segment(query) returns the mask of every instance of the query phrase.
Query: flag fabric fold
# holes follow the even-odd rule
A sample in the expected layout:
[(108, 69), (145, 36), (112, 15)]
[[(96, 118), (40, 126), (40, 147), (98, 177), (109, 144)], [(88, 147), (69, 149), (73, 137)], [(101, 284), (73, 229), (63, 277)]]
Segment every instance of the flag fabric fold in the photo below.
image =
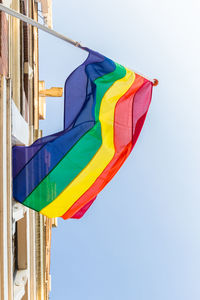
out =
[(49, 217), (76, 218), (81, 218), (95, 200), (98, 194), (113, 177), (122, 165), (133, 149), (144, 123), (151, 99), (152, 91), (152, 82), (98, 53), (88, 49), (89, 54), (85, 62), (76, 69), (66, 80), (64, 90), (64, 130), (49, 136), (39, 139), (30, 146), (13, 146), (13, 195), (16, 200), (29, 207)]

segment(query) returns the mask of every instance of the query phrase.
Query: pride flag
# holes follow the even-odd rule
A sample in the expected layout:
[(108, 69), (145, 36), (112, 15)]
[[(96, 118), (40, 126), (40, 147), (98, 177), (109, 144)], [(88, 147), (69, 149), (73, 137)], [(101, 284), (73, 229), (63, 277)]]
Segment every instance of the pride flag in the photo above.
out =
[(89, 54), (85, 62), (76, 69), (66, 80), (64, 91), (64, 130), (60, 132), (39, 139), (30, 146), (13, 146), (13, 195), (16, 200), (48, 217), (81, 218), (93, 202), (98, 194), (113, 177), (122, 165), (133, 149), (141, 130), (150, 104), (152, 93), (152, 82), (98, 53), (88, 49)]

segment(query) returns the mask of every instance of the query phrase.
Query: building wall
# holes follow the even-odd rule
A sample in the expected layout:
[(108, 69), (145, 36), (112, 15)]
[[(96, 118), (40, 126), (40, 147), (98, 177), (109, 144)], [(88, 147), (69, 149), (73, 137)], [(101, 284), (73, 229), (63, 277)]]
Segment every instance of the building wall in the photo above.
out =
[[(0, 73), (7, 77), (8, 74), (8, 43), (7, 39), (8, 35), (8, 21), (5, 14), (1, 13), (0, 14), (0, 37), (1, 35), (0, 42)], [(0, 1), (1, 4), (3, 2), (1, 1)]]
[[(27, 145), (32, 143), (36, 139), (41, 137), (42, 133), (39, 129), (39, 117), (42, 113), (39, 110), (39, 77), (38, 54), (38, 30), (12, 17), (8, 16), (1, 12), (0, 15), (0, 299), (5, 300), (19, 299), (28, 300), (26, 299), (40, 300), (49, 298), (50, 282), (50, 260), (51, 230), (56, 221), (47, 218), (34, 211), (23, 206), (12, 198), (12, 146), (16, 144), (21, 145)], [(4, 0), (2, 3), (28, 16), (37, 20), (38, 3), (33, 0)]]

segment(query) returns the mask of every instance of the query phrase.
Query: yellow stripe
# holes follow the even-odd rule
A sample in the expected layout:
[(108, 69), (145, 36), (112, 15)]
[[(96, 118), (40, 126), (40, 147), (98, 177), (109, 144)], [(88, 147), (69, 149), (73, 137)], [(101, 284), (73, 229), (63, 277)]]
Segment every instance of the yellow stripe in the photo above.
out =
[(98, 177), (103, 171), (112, 159), (115, 153), (114, 140), (114, 119), (115, 107), (119, 99), (126, 93), (133, 83), (135, 79), (135, 75), (131, 70), (126, 69), (126, 75), (121, 79), (115, 82), (105, 94), (102, 100), (100, 110), (99, 119), (101, 123), (102, 135), (102, 144), (97, 153), (86, 167), (80, 173), (66, 188), (56, 199), (39, 212), (49, 217), (57, 217), (63, 215), (81, 196), (84, 193), (88, 190)]

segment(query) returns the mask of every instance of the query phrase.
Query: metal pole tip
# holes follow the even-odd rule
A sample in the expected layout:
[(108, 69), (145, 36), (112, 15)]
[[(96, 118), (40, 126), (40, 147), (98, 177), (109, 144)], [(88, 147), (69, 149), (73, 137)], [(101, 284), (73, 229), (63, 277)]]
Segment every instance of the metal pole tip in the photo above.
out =
[(153, 79), (153, 86), (157, 86), (159, 83), (160, 82), (156, 79)]

